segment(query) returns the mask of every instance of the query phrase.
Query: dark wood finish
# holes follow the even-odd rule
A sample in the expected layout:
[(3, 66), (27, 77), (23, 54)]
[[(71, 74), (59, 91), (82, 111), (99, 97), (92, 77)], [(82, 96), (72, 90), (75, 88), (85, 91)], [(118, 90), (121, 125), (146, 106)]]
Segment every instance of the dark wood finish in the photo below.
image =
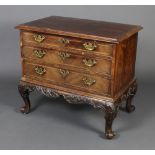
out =
[(112, 125), (114, 120), (117, 115), (118, 109), (117, 105), (114, 109), (115, 110), (112, 110), (108, 108), (105, 110), (105, 122), (106, 120), (105, 125), (105, 134), (106, 138), (111, 139), (117, 134), (112, 130)]
[(122, 106), (119, 107), (120, 110), (125, 111), (129, 113), (133, 112), (135, 110), (135, 106), (131, 104), (133, 103), (132, 102), (133, 98), (137, 91), (137, 83), (134, 88), (134, 89), (129, 88), (131, 89), (127, 92), (130, 92), (130, 95), (126, 96), (126, 95), (121, 98), (126, 101), (126, 103), (124, 107)]
[(134, 111), (135, 110), (135, 106), (133, 104), (132, 106), (132, 101), (133, 97), (129, 97), (131, 98), (128, 98), (126, 102), (127, 102), (126, 105), (126, 111), (129, 112), (129, 113)]
[(115, 95), (122, 89), (127, 86), (130, 81), (135, 78), (135, 64), (136, 56), (137, 38), (137, 32), (136, 34), (124, 41), (117, 45), (116, 50), (120, 52), (116, 52), (115, 65), (115, 74), (114, 81), (115, 79), (114, 86), (114, 95)]
[[(95, 74), (97, 73), (104, 76), (111, 78), (111, 68), (112, 62), (111, 58), (95, 56), (87, 56), (76, 54), (70, 52), (64, 51), (66, 52), (61, 51), (39, 48), (24, 46), (22, 50), (22, 54), (23, 58), (31, 62), (31, 61), (35, 63), (42, 63), (43, 65), (50, 66), (60, 67), (60, 68), (65, 66), (67, 68), (76, 70), (81, 71), (85, 73), (86, 72), (90, 74)], [(38, 58), (35, 53), (36, 50), (41, 50), (45, 52), (47, 53), (41, 58)], [(92, 66), (88, 66), (83, 62), (86, 58), (87, 62), (89, 60), (95, 60), (96, 63)], [(61, 54), (69, 54), (69, 57), (63, 59), (61, 56)]]
[(65, 17), (64, 17), (53, 16), (49, 17), (37, 20), (23, 24), (20, 25), (15, 28), (31, 31), (45, 33), (62, 35), (69, 36), (74, 36), (80, 38), (90, 39), (97, 40), (101, 40), (107, 42), (119, 42), (124, 40), (131, 36), (143, 28), (141, 26), (124, 24), (109, 22), (90, 20), (73, 18)]
[[(25, 82), (22, 80), (19, 85), (20, 86), (23, 88), (28, 88), (32, 90), (36, 90), (49, 97), (53, 97), (56, 98), (60, 96), (60, 95), (64, 97), (64, 98), (68, 103), (83, 104), (90, 104), (95, 108), (103, 109), (105, 112), (105, 121), (106, 119), (105, 126), (105, 135), (107, 139), (111, 139), (115, 136), (115, 132), (112, 129), (112, 125), (114, 120), (116, 116), (121, 102), (128, 99), (129, 98), (133, 97), (135, 95), (137, 88), (137, 86), (136, 81), (133, 82), (123, 94), (122, 92), (122, 94), (115, 103), (117, 104), (110, 105), (109, 102), (111, 100), (106, 100), (99, 98), (102, 96), (96, 96), (95, 94), (91, 96), (91, 94), (87, 95), (84, 93), (83, 95), (81, 92), (73, 91), (73, 89), (71, 90), (72, 91), (63, 89), (56, 87), (52, 86), (52, 88), (48, 86), (44, 87), (40, 85), (32, 84), (31, 80), (29, 84), (29, 82)], [(111, 103), (113, 102), (112, 100)]]
[[(74, 37), (70, 37), (54, 35), (50, 35), (42, 33), (28, 32), (22, 32), (23, 45), (28, 46), (44, 48), (49, 49), (55, 49), (60, 50), (73, 52), (77, 54), (79, 53), (80, 54), (92, 53), (105, 56), (112, 56), (113, 52), (113, 48), (114, 44), (99, 42), (100, 41), (95, 41), (97, 48), (93, 51), (90, 52), (85, 49), (83, 45), (86, 42), (90, 42), (88, 41), (94, 42), (94, 41), (86, 39), (78, 39)], [(37, 34), (44, 36), (45, 38), (43, 42), (39, 43), (34, 40), (34, 35), (39, 35)], [(61, 39), (65, 39), (69, 40), (69, 43), (65, 45), (60, 42)]]
[(115, 135), (112, 129), (112, 125), (119, 109), (122, 109), (122, 101), (126, 101), (125, 111), (130, 112), (134, 111), (135, 107), (132, 105), (131, 101), (135, 94), (137, 89), (135, 74), (136, 51), (138, 36), (138, 31), (143, 28), (140, 26), (115, 23), (71, 18), (59, 17), (54, 16), (22, 24), (16, 27), (21, 30), (20, 37), (20, 41), (22, 64), (22, 77), (19, 86), (19, 91), (26, 105), (20, 110), (24, 113), (28, 113), (30, 109), (29, 93), (34, 90), (38, 90), (45, 95), (55, 97), (63, 96), (68, 102), (85, 103), (91, 104), (96, 108), (102, 108), (105, 112), (105, 135), (108, 139), (112, 139)]
[(29, 96), (30, 92), (33, 90), (32, 87), (19, 84), (18, 87), (19, 92), (21, 95), (24, 101), (24, 105), (25, 106), (21, 107), (20, 111), (25, 114), (28, 114), (30, 112), (31, 106)]
[[(71, 87), (75, 89), (81, 90), (89, 92), (96, 92), (96, 94), (103, 94), (107, 96), (109, 93), (110, 95), (110, 80), (106, 79), (103, 78), (99, 76), (95, 76), (84, 74), (79, 73), (69, 69), (66, 70), (70, 72), (69, 73), (64, 79), (61, 75), (59, 71), (61, 71), (58, 69), (63, 69), (65, 68), (60, 68), (48, 67), (41, 64), (36, 64), (25, 62), (23, 62), (23, 66), (24, 72), (23, 70), (24, 75), (23, 76), (27, 78), (30, 78), (32, 81), (33, 83), (33, 79), (36, 79), (43, 82), (43, 83), (50, 82), (57, 85), (62, 85), (65, 87)], [(46, 69), (46, 73), (45, 74), (41, 76), (37, 74), (36, 75), (35, 68), (37, 66), (41, 66), (45, 68)], [(96, 81), (93, 85), (89, 86), (86, 86), (83, 81), (84, 76), (85, 77), (87, 77)]]

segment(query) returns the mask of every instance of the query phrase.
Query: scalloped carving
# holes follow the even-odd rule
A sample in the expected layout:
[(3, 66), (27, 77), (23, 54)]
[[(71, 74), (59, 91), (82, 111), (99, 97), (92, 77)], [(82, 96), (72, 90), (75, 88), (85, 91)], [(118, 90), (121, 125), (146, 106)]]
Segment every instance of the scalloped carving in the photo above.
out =
[[(85, 96), (78, 95), (70, 93), (68, 94), (61, 92), (58, 91), (54, 89), (50, 88), (48, 88), (41, 86), (34, 85), (26, 82), (21, 81), (20, 84), (25, 86), (25, 89), (29, 90), (30, 92), (35, 90), (39, 92), (48, 97), (57, 98), (60, 96), (63, 96), (65, 100), (69, 103), (76, 104), (89, 104), (93, 106), (94, 108), (107, 109), (108, 106), (108, 109), (114, 110), (116, 106), (115, 103), (111, 102), (107, 100), (100, 100), (92, 98)], [(130, 97), (134, 96), (137, 90), (137, 84), (135, 81), (128, 89), (116, 102), (117, 102), (117, 106), (122, 104), (120, 103), (125, 100), (125, 101)]]

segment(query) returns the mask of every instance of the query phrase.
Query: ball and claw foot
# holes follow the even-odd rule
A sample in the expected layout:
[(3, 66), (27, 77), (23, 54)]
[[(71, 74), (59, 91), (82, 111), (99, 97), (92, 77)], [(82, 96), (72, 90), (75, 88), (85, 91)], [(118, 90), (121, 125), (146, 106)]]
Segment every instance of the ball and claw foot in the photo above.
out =
[(30, 113), (30, 107), (24, 106), (20, 108), (20, 112), (24, 114), (26, 114)]
[(115, 135), (116, 137), (116, 133), (112, 131), (106, 131), (105, 136), (107, 139), (112, 139)]

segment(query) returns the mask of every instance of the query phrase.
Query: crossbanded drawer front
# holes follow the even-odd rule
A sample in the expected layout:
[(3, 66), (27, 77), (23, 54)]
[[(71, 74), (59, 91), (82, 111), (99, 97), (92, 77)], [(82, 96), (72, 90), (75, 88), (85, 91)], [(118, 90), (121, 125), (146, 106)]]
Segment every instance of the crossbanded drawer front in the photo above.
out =
[(86, 40), (78, 39), (67, 37), (63, 37), (54, 35), (40, 34), (28, 32), (22, 32), (22, 37), (23, 45), (40, 47), (45, 48), (65, 49), (71, 49), (78, 50), (76, 51), (80, 53), (79, 54), (83, 52), (90, 53), (95, 53), (102, 54), (106, 56), (112, 56), (113, 54), (113, 45), (111, 44), (98, 42), (91, 40)]
[(23, 77), (28, 78), (28, 79), (31, 78), (37, 80), (37, 79), (42, 81), (41, 83), (51, 82), (56, 85), (60, 85), (64, 87), (68, 87), (77, 89), (82, 91), (93, 92), (98, 94), (102, 94), (106, 95), (110, 94), (110, 80), (97, 76), (93, 76), (85, 74), (82, 74), (71, 70), (67, 70), (62, 68), (49, 67), (38, 64), (34, 64), (23, 61)]
[(95, 73), (99, 73), (106, 76), (110, 77), (111, 75), (111, 60), (104, 58), (100, 58), (76, 55), (72, 53), (60, 51), (43, 49), (39, 48), (29, 47), (24, 46), (22, 50), (22, 56), (25, 58), (29, 59), (33, 59), (34, 62), (39, 63), (50, 65), (58, 64), (61, 65), (66, 65), (69, 67), (75, 67), (76, 69), (80, 69), (85, 70), (89, 72)]

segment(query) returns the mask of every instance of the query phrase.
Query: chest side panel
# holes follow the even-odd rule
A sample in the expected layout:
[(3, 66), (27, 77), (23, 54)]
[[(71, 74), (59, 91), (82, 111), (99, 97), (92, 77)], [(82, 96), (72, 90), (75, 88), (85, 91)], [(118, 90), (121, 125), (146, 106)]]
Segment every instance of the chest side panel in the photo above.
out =
[(135, 66), (136, 56), (137, 42), (138, 34), (135, 34), (128, 39), (117, 45), (116, 49), (116, 53), (115, 60), (116, 60), (115, 69), (114, 88), (114, 95), (120, 94), (119, 93), (119, 92), (128, 87), (129, 83), (134, 79), (135, 73)]

